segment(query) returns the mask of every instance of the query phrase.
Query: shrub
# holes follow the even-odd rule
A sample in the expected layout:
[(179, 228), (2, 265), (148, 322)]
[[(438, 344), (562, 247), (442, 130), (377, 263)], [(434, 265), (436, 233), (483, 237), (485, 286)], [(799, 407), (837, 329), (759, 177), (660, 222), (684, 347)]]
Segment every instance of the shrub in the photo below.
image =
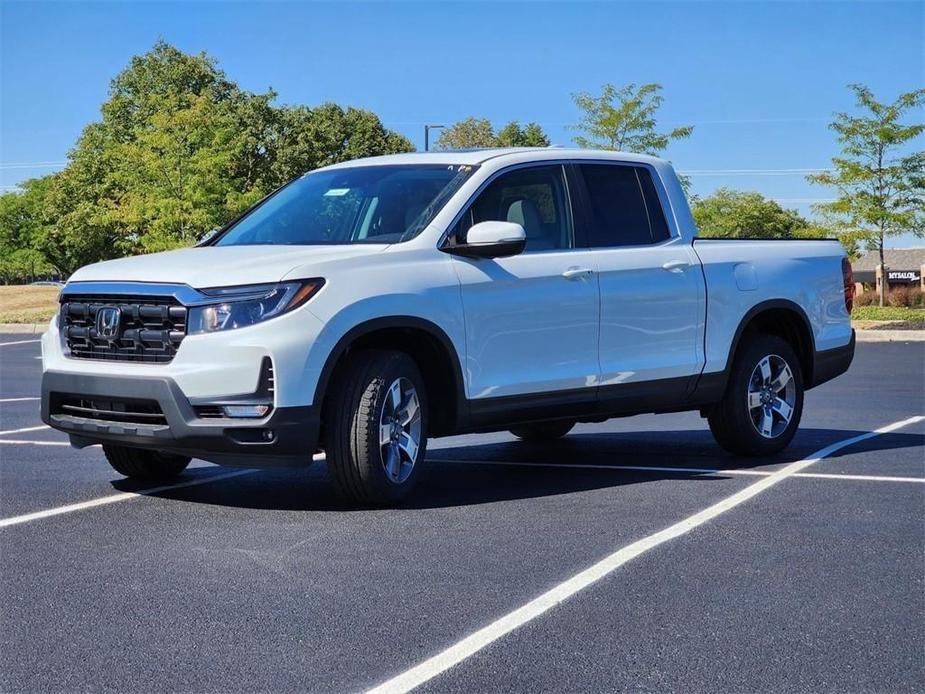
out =
[(901, 307), (909, 307), (909, 290), (905, 287), (897, 287), (889, 292), (886, 298), (886, 302), (889, 306), (899, 308)]
[(854, 302), (854, 306), (868, 306), (877, 305), (879, 302), (876, 292), (866, 291), (864, 293), (855, 295)]
[(909, 306), (917, 308), (925, 308), (925, 292), (919, 287), (914, 287), (909, 292)]

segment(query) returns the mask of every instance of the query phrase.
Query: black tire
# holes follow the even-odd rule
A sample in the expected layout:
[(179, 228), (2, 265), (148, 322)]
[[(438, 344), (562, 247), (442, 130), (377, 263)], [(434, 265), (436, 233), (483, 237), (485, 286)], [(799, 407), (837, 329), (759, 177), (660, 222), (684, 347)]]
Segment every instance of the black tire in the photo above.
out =
[(189, 464), (191, 458), (183, 456), (152, 450), (127, 447), (115, 445), (103, 445), (103, 451), (109, 463), (117, 472), (131, 479), (150, 481), (171, 479), (181, 474)]
[[(424, 381), (414, 360), (403, 352), (379, 350), (362, 350), (353, 355), (335, 377), (330, 395), (325, 404), (324, 445), (329, 475), (340, 494), (353, 503), (364, 505), (391, 505), (406, 499), (412, 492), (419, 476), (426, 455), (428, 412), (427, 394)], [(402, 433), (393, 444), (380, 444), (380, 421), (390, 406), (387, 402), (392, 386), (400, 380), (410, 383), (416, 392), (420, 430), (418, 436), (415, 459), (408, 468), (407, 450), (403, 450), (398, 466), (408, 477), (394, 476), (386, 471), (390, 461), (385, 447), (405, 440)]]
[[(791, 346), (778, 336), (756, 333), (744, 338), (736, 353), (724, 398), (708, 414), (710, 429), (717, 443), (726, 450), (737, 455), (753, 457), (767, 456), (780, 452), (789, 445), (798, 428), (802, 413), (804, 396), (804, 383), (799, 360)], [(759, 430), (765, 408), (753, 411), (749, 406), (749, 390), (760, 364), (765, 357), (777, 357), (785, 363), (791, 374), (794, 387), (793, 400), (789, 421), (785, 423), (781, 416), (771, 413), (776, 431), (770, 436), (764, 436)], [(771, 391), (767, 398), (776, 397)], [(787, 392), (783, 390), (776, 395)]]
[(571, 431), (575, 424), (573, 420), (555, 420), (553, 421), (528, 423), (515, 426), (510, 429), (510, 433), (523, 440), (529, 442), (542, 442), (555, 440), (564, 437)]

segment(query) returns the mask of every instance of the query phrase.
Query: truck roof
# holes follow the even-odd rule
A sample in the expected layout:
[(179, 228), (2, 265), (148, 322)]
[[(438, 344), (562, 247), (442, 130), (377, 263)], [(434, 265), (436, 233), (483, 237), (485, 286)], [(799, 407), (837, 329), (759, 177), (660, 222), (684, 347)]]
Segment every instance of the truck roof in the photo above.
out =
[(560, 147), (527, 147), (493, 148), (466, 150), (448, 150), (406, 153), (363, 158), (340, 163), (323, 168), (327, 169), (344, 168), (362, 165), (438, 164), (457, 165), (479, 165), (491, 160), (499, 160), (497, 162), (551, 159), (581, 159), (585, 158), (602, 159), (610, 159), (654, 164), (665, 161), (651, 156), (624, 152)]

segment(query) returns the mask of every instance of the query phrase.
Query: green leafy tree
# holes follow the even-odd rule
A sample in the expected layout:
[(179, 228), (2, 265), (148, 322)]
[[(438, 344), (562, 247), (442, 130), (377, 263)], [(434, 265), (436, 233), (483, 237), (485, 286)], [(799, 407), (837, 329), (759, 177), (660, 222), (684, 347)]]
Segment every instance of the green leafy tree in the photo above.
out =
[(469, 117), (450, 126), (442, 131), (436, 145), (436, 149), (464, 149), (502, 147), (545, 147), (550, 145), (549, 139), (539, 124), (531, 122), (522, 127), (517, 120), (508, 123), (496, 132), (490, 120), (482, 118)]
[[(225, 224), (256, 201), (289, 180), (319, 166), (354, 158), (414, 150), (407, 138), (385, 128), (373, 112), (326, 103), (316, 108), (275, 105), (276, 92), (250, 93), (237, 87), (207, 54), (188, 55), (160, 40), (149, 52), (133, 58), (128, 67), (113, 79), (108, 98), (101, 108), (101, 119), (85, 128), (71, 152), (65, 169), (17, 195), (26, 200), (41, 198), (41, 204), (19, 205), (29, 213), (16, 224), (30, 233), (16, 233), (16, 244), (25, 243), (66, 277), (83, 264), (136, 252), (151, 252), (189, 244), (207, 230)], [(17, 205), (5, 202), (4, 211)]]
[(487, 119), (470, 117), (443, 129), (436, 143), (436, 149), (463, 149), (495, 147), (497, 142), (491, 122)]
[[(925, 132), (925, 124), (919, 122), (907, 123), (903, 120), (910, 112), (917, 120), (921, 120), (921, 108), (925, 99), (925, 88), (902, 94), (891, 103), (880, 103), (866, 85), (851, 85), (860, 115), (837, 113), (830, 127), (835, 132), (842, 153), (832, 160), (834, 170), (808, 176), (811, 182), (832, 187), (837, 193), (836, 200), (817, 205), (817, 210), (824, 215), (847, 226), (855, 239), (862, 239), (868, 247), (878, 250), (881, 267), (884, 263), (884, 242), (888, 237), (909, 232), (922, 236), (925, 232), (925, 153), (911, 145)], [(880, 285), (880, 306), (884, 304), (886, 282)]]
[(648, 154), (657, 156), (666, 150), (671, 141), (689, 137), (693, 131), (693, 126), (680, 127), (664, 132), (658, 132), (655, 115), (664, 102), (661, 85), (654, 83), (638, 85), (632, 83), (619, 88), (611, 84), (604, 84), (599, 96), (584, 92), (573, 94), (573, 100), (582, 113), (579, 123), (571, 127), (583, 133), (573, 139), (580, 147)]
[(785, 209), (776, 202), (767, 198), (756, 192), (745, 192), (721, 188), (708, 197), (695, 199), (692, 204), (692, 212), (698, 228), (698, 235), (706, 237), (781, 239), (798, 237), (817, 233), (803, 217), (793, 210)]
[(512, 121), (498, 131), (495, 140), (498, 147), (548, 147), (551, 142), (539, 124), (533, 122), (527, 123), (522, 129), (518, 121)]
[(43, 255), (33, 247), (33, 239), (41, 233), (40, 209), (42, 205), (43, 193), (48, 184), (47, 179), (35, 179), (22, 184), (22, 192), (10, 192), (0, 196), (0, 282), (5, 284), (30, 282), (41, 276), (52, 274), (54, 270), (46, 261)]

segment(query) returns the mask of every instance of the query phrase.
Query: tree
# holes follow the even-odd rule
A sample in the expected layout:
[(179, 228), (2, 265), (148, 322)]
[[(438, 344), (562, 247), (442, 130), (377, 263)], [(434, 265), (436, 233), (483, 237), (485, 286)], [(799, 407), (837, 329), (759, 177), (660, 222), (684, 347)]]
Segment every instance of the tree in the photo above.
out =
[[(843, 222), (855, 237), (863, 238), (868, 247), (878, 249), (881, 267), (884, 263), (884, 240), (890, 236), (908, 232), (921, 236), (925, 233), (925, 151), (908, 151), (908, 146), (925, 131), (925, 124), (917, 122), (910, 124), (901, 122), (910, 110), (921, 118), (919, 110), (925, 100), (925, 88), (905, 93), (889, 104), (878, 102), (869, 88), (859, 84), (849, 85), (855, 95), (860, 115), (837, 113), (829, 128), (835, 131), (842, 153), (832, 160), (833, 170), (809, 176), (811, 182), (836, 188), (837, 198), (833, 201), (816, 205), (817, 210), (831, 219)], [(885, 285), (884, 281), (880, 287), (880, 305), (884, 305)]]
[(26, 244), (65, 276), (84, 264), (131, 253), (157, 251), (189, 244), (207, 230), (225, 224), (256, 201), (289, 180), (319, 166), (354, 158), (414, 150), (407, 138), (385, 128), (377, 116), (369, 111), (327, 103), (315, 108), (275, 105), (275, 91), (256, 94), (239, 89), (207, 54), (189, 55), (159, 40), (149, 52), (131, 59), (130, 65), (113, 79), (100, 121), (87, 125), (69, 154), (66, 168), (33, 184), (2, 204), (3, 219), (17, 219), (13, 231), (0, 230), (0, 252), (5, 260), (12, 258), (12, 243)]
[(551, 142), (539, 124), (531, 122), (522, 128), (516, 119), (504, 126), (497, 134), (495, 138), (497, 146), (502, 147), (548, 147)]
[(782, 208), (777, 202), (766, 198), (757, 192), (746, 192), (720, 188), (709, 197), (695, 199), (692, 204), (692, 212), (698, 228), (698, 234), (705, 237), (780, 239), (799, 237), (807, 234), (811, 228), (808, 222), (795, 211)]
[(488, 119), (469, 117), (450, 126), (442, 131), (436, 145), (436, 149), (466, 149), (495, 147), (497, 141), (491, 123)]
[(496, 133), (489, 119), (471, 117), (450, 126), (442, 132), (436, 144), (437, 149), (466, 149), (500, 147), (547, 147), (551, 143), (539, 124), (531, 122), (522, 128), (517, 120), (511, 121)]
[(33, 247), (33, 240), (40, 232), (40, 222), (38, 213), (43, 203), (44, 191), (48, 184), (46, 179), (34, 179), (21, 184), (22, 191), (3, 194), (0, 198), (0, 283), (22, 283), (36, 280), (36, 276), (52, 274), (53, 269), (45, 260), (42, 254)]
[(612, 84), (603, 85), (601, 95), (597, 96), (585, 92), (573, 94), (573, 100), (582, 112), (581, 120), (572, 128), (585, 133), (573, 139), (580, 147), (648, 154), (658, 156), (667, 148), (670, 141), (689, 137), (693, 131), (693, 126), (678, 127), (663, 133), (657, 131), (655, 115), (665, 99), (660, 94), (662, 86), (655, 83), (638, 85), (632, 83), (618, 89)]

